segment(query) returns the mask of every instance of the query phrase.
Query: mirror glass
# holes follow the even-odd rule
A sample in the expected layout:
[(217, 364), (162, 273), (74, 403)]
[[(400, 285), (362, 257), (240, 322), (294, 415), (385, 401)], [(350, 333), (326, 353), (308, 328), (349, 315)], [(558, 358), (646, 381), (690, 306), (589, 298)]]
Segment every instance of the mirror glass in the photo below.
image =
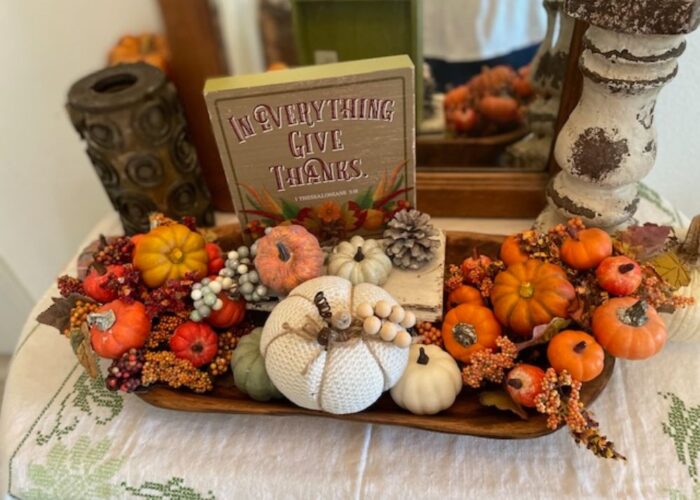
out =
[(409, 54), (416, 65), (417, 147), (417, 163), (419, 168), (543, 171), (548, 161), (572, 30), (572, 20), (560, 14), (563, 0), (277, 0), (215, 0), (224, 48), (232, 73), (239, 74), (397, 54)]

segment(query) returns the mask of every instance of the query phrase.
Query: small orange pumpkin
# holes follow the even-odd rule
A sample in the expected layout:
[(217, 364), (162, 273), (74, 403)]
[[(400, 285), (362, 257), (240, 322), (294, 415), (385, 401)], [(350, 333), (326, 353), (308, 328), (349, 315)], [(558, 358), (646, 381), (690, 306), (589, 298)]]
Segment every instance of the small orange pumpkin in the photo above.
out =
[(151, 322), (144, 305), (140, 302), (126, 303), (120, 300), (115, 300), (98, 308), (95, 312), (88, 315), (87, 322), (90, 329), (90, 337), (93, 350), (101, 357), (114, 359), (118, 358), (130, 349), (143, 347), (150, 330)]
[(163, 284), (169, 279), (181, 279), (188, 273), (192, 273), (199, 278), (205, 276), (208, 268), (208, 257), (205, 247), (205, 240), (199, 233), (192, 231), (181, 223), (165, 226), (159, 226), (153, 229), (139, 239), (134, 252), (133, 264), (141, 273), (144, 283), (152, 289)]
[(587, 382), (594, 379), (603, 371), (605, 354), (603, 349), (592, 336), (582, 331), (570, 330), (564, 330), (553, 337), (549, 343), (547, 351), (547, 356), (551, 366), (558, 372), (566, 369), (573, 378), (582, 382)]
[(592, 330), (599, 343), (613, 356), (625, 359), (636, 360), (649, 358), (661, 350), (667, 339), (667, 330), (663, 321), (655, 309), (645, 301), (630, 297), (612, 298), (594, 310), (592, 318)]
[(321, 275), (323, 269), (324, 255), (317, 239), (302, 226), (298, 225), (275, 226), (265, 236), (258, 240), (255, 261), (255, 265), (262, 283), (278, 294), (286, 295), (299, 284)]
[(572, 235), (563, 241), (560, 251), (562, 260), (571, 267), (578, 270), (585, 270), (597, 267), (604, 259), (612, 254), (612, 241), (607, 232), (597, 228), (589, 228), (578, 231), (574, 231)]
[(507, 237), (501, 246), (499, 255), (501, 260), (508, 266), (515, 264), (525, 262), (529, 257), (521, 250), (519, 242), (515, 235), (512, 235)]
[(474, 287), (466, 285), (462, 285), (448, 294), (448, 309), (451, 309), (461, 304), (466, 303), (466, 304), (483, 305), (483, 299), (480, 291)]
[(146, 33), (137, 36), (129, 35), (122, 36), (114, 47), (109, 51), (108, 62), (110, 66), (122, 63), (131, 63), (144, 62), (156, 67), (167, 74), (168, 70), (168, 47), (165, 39), (162, 35)]
[(460, 304), (448, 312), (443, 320), (442, 335), (445, 347), (452, 356), (459, 361), (466, 362), (475, 353), (486, 348), (492, 348), (496, 346), (496, 340), (501, 334), (501, 327), (489, 308), (472, 304)]
[(207, 322), (214, 327), (219, 328), (229, 328), (238, 324), (245, 318), (246, 302), (242, 299), (235, 300), (230, 298), (224, 291), (217, 296), (222, 300), (223, 306), (217, 310), (212, 310), (210, 315), (206, 319)]
[(566, 275), (562, 268), (556, 265), (533, 259), (524, 262), (512, 265), (497, 275), (494, 284), (491, 294), (491, 299), (496, 317), (501, 323), (520, 335), (529, 336), (535, 326), (548, 323), (555, 317), (567, 318), (569, 305), (576, 295), (573, 285), (567, 280)]

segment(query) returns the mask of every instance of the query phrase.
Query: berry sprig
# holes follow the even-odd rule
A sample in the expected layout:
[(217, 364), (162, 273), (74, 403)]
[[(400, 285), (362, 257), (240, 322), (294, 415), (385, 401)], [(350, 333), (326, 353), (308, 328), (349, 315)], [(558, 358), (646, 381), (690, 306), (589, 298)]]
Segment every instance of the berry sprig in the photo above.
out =
[(134, 248), (134, 244), (129, 237), (125, 236), (117, 237), (108, 241), (102, 234), (100, 237), (100, 246), (93, 256), (94, 261), (105, 266), (117, 264), (126, 264), (131, 263)]
[(108, 369), (108, 375), (106, 379), (106, 385), (108, 389), (113, 391), (132, 392), (141, 386), (141, 377), (145, 359), (143, 351), (132, 348), (119, 358), (114, 360)]
[(81, 329), (82, 323), (86, 321), (88, 314), (98, 310), (99, 304), (91, 302), (87, 302), (82, 300), (77, 300), (70, 314), (69, 324), (63, 332), (65, 336), (70, 336), (72, 331)]
[(199, 370), (188, 360), (176, 357), (174, 353), (170, 351), (151, 351), (144, 354), (145, 361), (143, 365), (141, 381), (144, 386), (147, 386), (157, 382), (162, 382), (174, 388), (186, 387), (198, 393), (210, 391), (213, 387), (212, 381), (208, 373)]
[(593, 418), (592, 414), (586, 409), (580, 399), (581, 382), (574, 379), (565, 369), (558, 373), (550, 367), (545, 373), (540, 394), (535, 397), (537, 411), (547, 416), (547, 427), (553, 430), (564, 424), (568, 426), (577, 444), (583, 444), (596, 455), (605, 458), (626, 460), (626, 458), (615, 450), (614, 444), (601, 434), (598, 429), (599, 425)]
[(500, 351), (495, 353), (493, 349), (485, 349), (475, 352), (467, 362), (462, 371), (463, 382), (470, 387), (477, 388), (481, 386), (485, 380), (496, 383), (501, 383), (504, 379), (507, 370), (513, 367), (518, 353), (516, 345), (505, 336), (501, 336), (496, 339), (496, 344)]
[(251, 247), (241, 246), (236, 250), (228, 252), (224, 268), (219, 273), (220, 276), (232, 278), (236, 284), (239, 294), (248, 302), (258, 302), (268, 299), (268, 288), (260, 282), (259, 276), (254, 266), (253, 260), (256, 254), (257, 245), (255, 242)]
[(416, 327), (419, 337), (422, 337), (422, 343), (428, 345), (432, 344), (441, 347), (444, 345), (441, 330), (433, 324), (429, 322), (419, 322)]
[(66, 275), (61, 275), (57, 280), (57, 284), (59, 292), (62, 297), (67, 297), (73, 294), (85, 295), (85, 291), (83, 287), (82, 281), (77, 278)]

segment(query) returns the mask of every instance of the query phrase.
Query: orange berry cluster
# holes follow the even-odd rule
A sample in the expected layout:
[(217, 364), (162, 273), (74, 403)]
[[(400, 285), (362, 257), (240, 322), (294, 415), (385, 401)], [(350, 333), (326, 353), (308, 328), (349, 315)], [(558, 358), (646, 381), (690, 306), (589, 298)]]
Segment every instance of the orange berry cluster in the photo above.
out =
[(153, 349), (157, 348), (162, 344), (168, 342), (175, 329), (187, 320), (187, 313), (177, 313), (175, 314), (165, 314), (159, 317), (148, 336), (146, 340), (145, 347), (149, 349)]
[(418, 335), (423, 337), (422, 344), (433, 344), (442, 347), (444, 343), (443, 344), (442, 331), (433, 324), (429, 322), (419, 322), (416, 326), (416, 328)]
[(501, 336), (496, 339), (496, 344), (501, 352), (495, 352), (491, 349), (484, 349), (477, 352), (472, 356), (462, 370), (462, 374), (463, 382), (470, 387), (477, 388), (481, 386), (484, 381), (490, 381), (496, 383), (501, 383), (505, 376), (505, 372), (514, 366), (515, 359), (517, 355), (517, 348), (514, 343), (505, 336)]
[(538, 412), (547, 415), (547, 426), (551, 429), (555, 429), (564, 423), (568, 426), (577, 444), (582, 444), (599, 457), (625, 460), (625, 457), (615, 450), (614, 444), (599, 432), (597, 423), (586, 409), (580, 399), (581, 382), (573, 379), (567, 371), (563, 370), (558, 374), (552, 367), (546, 371), (542, 384), (542, 390), (536, 398), (536, 408)]
[(199, 370), (188, 360), (177, 358), (173, 352), (169, 351), (161, 351), (155, 352), (151, 351), (144, 354), (145, 361), (143, 365), (142, 376), (142, 385), (146, 386), (158, 382), (162, 382), (174, 388), (178, 388), (184, 386), (198, 393), (202, 393), (212, 390), (213, 386), (212, 381), (208, 373)]
[(77, 300), (73, 309), (71, 310), (69, 324), (64, 330), (63, 335), (70, 336), (71, 331), (81, 328), (82, 323), (86, 321), (88, 315), (96, 310), (99, 306), (99, 304)]
[(219, 334), (217, 355), (211, 363), (208, 368), (209, 373), (213, 376), (219, 376), (227, 373), (230, 368), (230, 363), (233, 351), (237, 345), (239, 338), (231, 331), (226, 331), (226, 332)]

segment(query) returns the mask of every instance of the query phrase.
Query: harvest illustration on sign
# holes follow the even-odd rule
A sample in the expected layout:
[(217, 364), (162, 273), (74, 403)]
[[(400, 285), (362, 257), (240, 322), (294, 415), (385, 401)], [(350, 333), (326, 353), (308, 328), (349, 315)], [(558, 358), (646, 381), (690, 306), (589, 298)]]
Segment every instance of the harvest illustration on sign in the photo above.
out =
[(378, 230), (399, 211), (412, 205), (408, 200), (399, 198), (414, 189), (406, 185), (406, 177), (402, 171), (407, 162), (402, 162), (388, 171), (384, 171), (378, 183), (359, 193), (356, 197), (341, 204), (331, 199), (312, 206), (301, 206), (293, 201), (282, 198), (275, 199), (265, 188), (259, 190), (252, 186), (244, 183), (238, 183), (246, 192), (245, 199), (254, 208), (242, 210), (247, 214), (259, 217), (248, 222), (245, 230), (255, 239), (263, 235), (267, 227), (283, 224), (301, 224), (321, 240), (328, 240), (342, 237), (361, 228), (368, 231)]

